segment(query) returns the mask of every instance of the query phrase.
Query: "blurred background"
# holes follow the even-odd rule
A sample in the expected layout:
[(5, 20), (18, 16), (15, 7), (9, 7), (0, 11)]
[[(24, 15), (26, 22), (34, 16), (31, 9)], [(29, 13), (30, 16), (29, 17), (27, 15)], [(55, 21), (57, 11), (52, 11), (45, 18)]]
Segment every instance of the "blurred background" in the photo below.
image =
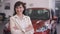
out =
[[(57, 17), (57, 20), (56, 20), (56, 26), (55, 29), (57, 33), (54, 34), (60, 34), (60, 0), (0, 0), (0, 34), (5, 34), (5, 33), (8, 34), (8, 32), (9, 32), (9, 34), (11, 33), (9, 31), (4, 31), (7, 30), (7, 29), (9, 26), (8, 26), (9, 24), (6, 24), (9, 23), (9, 19), (11, 16), (13, 16), (13, 13), (14, 13), (14, 4), (15, 4), (15, 2), (17, 2), (17, 1), (22, 1), (22, 2), (26, 3), (26, 11), (25, 14), (31, 17), (32, 23), (36, 32), (36, 30), (38, 31), (39, 30), (39, 32), (41, 31), (38, 28), (42, 26), (41, 23), (43, 24), (43, 21), (45, 22), (46, 20), (49, 20), (51, 16), (56, 16)], [(51, 31), (48, 31), (49, 34), (51, 34)], [(39, 20), (43, 20), (41, 22), (38, 22)], [(35, 34), (42, 34), (42, 33), (35, 33)], [(36, 23), (39, 23), (39, 24), (36, 24)], [(53, 13), (51, 13), (53, 11)], [(54, 14), (54, 15), (51, 15)], [(43, 17), (41, 18), (41, 17)], [(29, 11), (29, 12), (28, 12)], [(42, 18), (43, 18), (43, 19)], [(37, 26), (38, 26), (38, 27)], [(38, 29), (38, 30), (37, 30)], [(45, 31), (45, 30), (44, 30)], [(54, 30), (53, 30), (54, 31)], [(43, 32), (44, 33), (44, 32)], [(47, 34), (47, 33), (46, 34)]]

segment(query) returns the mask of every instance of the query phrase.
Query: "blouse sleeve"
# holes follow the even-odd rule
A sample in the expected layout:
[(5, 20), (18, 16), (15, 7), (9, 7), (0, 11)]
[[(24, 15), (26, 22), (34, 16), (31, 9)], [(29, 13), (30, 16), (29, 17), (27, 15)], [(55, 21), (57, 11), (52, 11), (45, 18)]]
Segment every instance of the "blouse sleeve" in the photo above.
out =
[(30, 17), (28, 17), (28, 23), (33, 27)]
[(28, 17), (28, 21), (29, 27), (30, 25), (32, 29), (31, 30), (33, 34), (34, 32), (34, 30), (30, 17)]
[(13, 18), (10, 18), (10, 26), (11, 34), (19, 34), (20, 32), (20, 30), (18, 28), (17, 30), (13, 28), (16, 27), (15, 22)]

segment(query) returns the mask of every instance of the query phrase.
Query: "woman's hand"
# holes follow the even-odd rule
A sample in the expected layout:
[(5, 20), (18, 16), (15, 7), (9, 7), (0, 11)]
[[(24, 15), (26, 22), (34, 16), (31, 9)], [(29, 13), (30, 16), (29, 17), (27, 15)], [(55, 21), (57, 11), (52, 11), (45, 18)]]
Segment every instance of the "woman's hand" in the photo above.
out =
[(30, 25), (26, 28), (25, 27), (26, 32), (27, 32), (33, 29), (33, 27), (34, 26)]
[(17, 30), (20, 29), (16, 26), (14, 26), (13, 29)]

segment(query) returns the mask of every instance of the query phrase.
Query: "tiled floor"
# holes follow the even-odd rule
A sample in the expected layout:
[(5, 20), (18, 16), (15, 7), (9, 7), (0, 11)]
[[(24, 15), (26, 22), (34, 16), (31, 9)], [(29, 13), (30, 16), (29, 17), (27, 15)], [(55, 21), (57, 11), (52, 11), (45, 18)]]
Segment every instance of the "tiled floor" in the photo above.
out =
[(3, 24), (0, 23), (0, 34), (3, 34)]
[[(6, 23), (7, 22), (2, 22), (4, 23), (0, 23), (0, 34), (3, 34), (3, 30)], [(57, 24), (57, 34), (60, 34), (60, 24)]]
[(57, 34), (60, 34), (60, 24), (57, 24)]
[(1, 23), (0, 24), (0, 34), (3, 34), (3, 30), (6, 23), (7, 22), (3, 22)]

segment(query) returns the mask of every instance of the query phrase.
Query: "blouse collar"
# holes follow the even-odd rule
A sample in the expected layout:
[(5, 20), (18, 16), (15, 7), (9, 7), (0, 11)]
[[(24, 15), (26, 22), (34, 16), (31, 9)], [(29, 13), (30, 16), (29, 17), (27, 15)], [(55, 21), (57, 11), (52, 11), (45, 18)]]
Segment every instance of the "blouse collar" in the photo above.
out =
[[(17, 15), (13, 16), (16, 18), (19, 18), (19, 16)], [(23, 20), (25, 17), (25, 15), (23, 15)]]

